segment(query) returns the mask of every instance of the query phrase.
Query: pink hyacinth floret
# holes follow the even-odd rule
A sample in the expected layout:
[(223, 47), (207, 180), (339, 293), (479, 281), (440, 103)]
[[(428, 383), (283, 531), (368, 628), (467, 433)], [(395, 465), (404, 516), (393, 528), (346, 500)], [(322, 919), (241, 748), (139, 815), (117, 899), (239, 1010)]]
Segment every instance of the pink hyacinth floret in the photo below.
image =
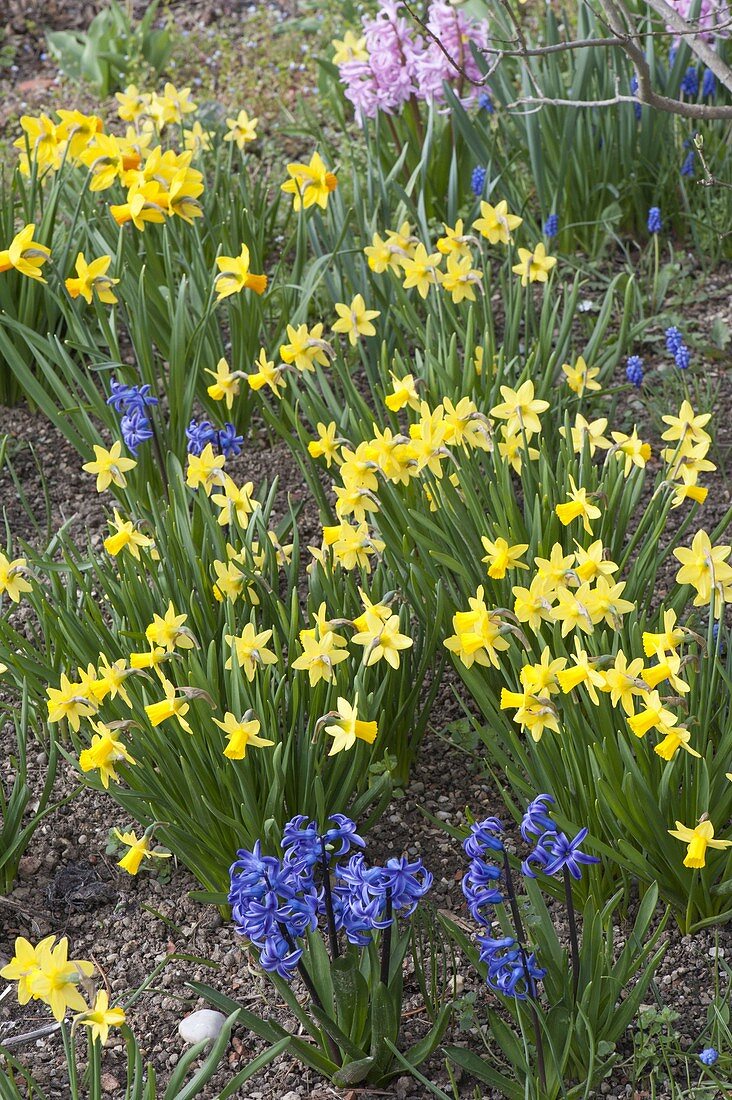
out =
[[(708, 40), (712, 40), (715, 36), (725, 36), (729, 33), (730, 21), (730, 13), (727, 0), (701, 0), (697, 19), (692, 21), (692, 16), (697, 6), (697, 0), (668, 0), (669, 4), (684, 19), (693, 23), (704, 35)], [(667, 29), (672, 33), (676, 29), (667, 25)]]

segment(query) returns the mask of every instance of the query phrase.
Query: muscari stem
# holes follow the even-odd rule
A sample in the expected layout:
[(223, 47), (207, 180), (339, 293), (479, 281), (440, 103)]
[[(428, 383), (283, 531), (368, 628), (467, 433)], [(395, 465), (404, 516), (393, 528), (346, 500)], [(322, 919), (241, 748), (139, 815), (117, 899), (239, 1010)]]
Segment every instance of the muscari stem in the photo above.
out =
[(573, 999), (576, 1003), (578, 989), (580, 964), (579, 949), (575, 911), (572, 893), (571, 878), (565, 866), (563, 872), (571, 948), (573, 984)]
[[(524, 944), (524, 930), (514, 886), (508, 855), (504, 847), (504, 873), (511, 912), (524, 971), (527, 992), (533, 997), (534, 991), (534, 984), (529, 972), (528, 961)], [(530, 1010), (534, 1032), (537, 1057), (537, 1067), (541, 1089), (546, 1090), (546, 1076), (542, 1034), (538, 1013), (533, 1000), (530, 1004)]]

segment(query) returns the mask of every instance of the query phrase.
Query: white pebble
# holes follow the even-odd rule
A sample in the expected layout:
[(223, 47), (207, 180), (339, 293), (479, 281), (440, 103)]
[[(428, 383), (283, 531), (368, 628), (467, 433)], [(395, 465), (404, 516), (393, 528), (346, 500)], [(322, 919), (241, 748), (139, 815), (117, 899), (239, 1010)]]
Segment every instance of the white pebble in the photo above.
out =
[(208, 1009), (203, 1009), (194, 1012), (181, 1020), (178, 1029), (179, 1034), (186, 1043), (193, 1045), (205, 1039), (216, 1039), (220, 1033), (225, 1022), (226, 1018), (221, 1012)]

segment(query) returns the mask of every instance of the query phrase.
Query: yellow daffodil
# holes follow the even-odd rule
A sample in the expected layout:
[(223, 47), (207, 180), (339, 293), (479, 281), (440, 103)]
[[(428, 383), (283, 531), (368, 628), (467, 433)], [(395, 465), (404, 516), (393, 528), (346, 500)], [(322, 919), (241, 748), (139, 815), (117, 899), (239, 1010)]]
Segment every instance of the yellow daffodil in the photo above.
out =
[(321, 457), (325, 459), (326, 465), (329, 469), (333, 461), (339, 463), (338, 451), (342, 441), (337, 437), (337, 424), (333, 421), (327, 425), (317, 422), (317, 439), (308, 442), (308, 451), (311, 457), (316, 459)]
[(447, 255), (445, 272), (438, 271), (438, 281), (442, 288), (451, 295), (453, 303), (458, 304), (464, 300), (476, 301), (475, 286), (482, 286), (482, 272), (472, 266), (472, 259), (470, 255), (461, 255), (453, 251)]
[(356, 694), (353, 705), (340, 696), (337, 701), (337, 711), (333, 716), (337, 720), (332, 724), (325, 726), (325, 732), (334, 739), (328, 755), (332, 756), (342, 751), (351, 749), (355, 744), (357, 739), (362, 740), (368, 744), (373, 744), (378, 734), (378, 730), (376, 721), (365, 722), (358, 718), (358, 694)]
[(588, 367), (583, 357), (579, 356), (573, 366), (565, 362), (561, 368), (566, 377), (567, 385), (581, 398), (585, 392), (600, 391), (602, 386), (595, 380), (600, 371), (600, 367)]
[(32, 590), (32, 585), (26, 580), (24, 575), (27, 571), (26, 559), (22, 558), (11, 560), (0, 550), (0, 595), (6, 594), (12, 602), (19, 603), (22, 594)]
[[(574, 425), (570, 428), (570, 432), (573, 451), (577, 454), (582, 454), (587, 444), (591, 458), (595, 453), (598, 448), (605, 450), (612, 448), (612, 444), (604, 435), (608, 423), (607, 418), (599, 418), (589, 423), (582, 414), (576, 414)], [(559, 430), (561, 437), (566, 438), (566, 428), (562, 425)]]
[(550, 272), (557, 263), (557, 258), (547, 255), (545, 245), (541, 242), (535, 246), (533, 251), (523, 248), (518, 248), (519, 263), (512, 267), (512, 271), (521, 277), (521, 285), (525, 287), (536, 282), (546, 283)]
[(190, 649), (196, 645), (190, 630), (184, 625), (188, 619), (186, 614), (177, 614), (172, 601), (170, 601), (163, 617), (154, 613), (153, 620), (147, 627), (145, 633), (146, 638), (152, 648), (162, 647), (166, 652), (172, 652), (174, 648)]
[(380, 316), (380, 311), (366, 309), (362, 295), (357, 294), (349, 305), (342, 303), (335, 303), (335, 308), (339, 319), (332, 325), (332, 331), (347, 335), (351, 346), (356, 346), (359, 336), (374, 336), (377, 332), (371, 321), (375, 318)]
[(58, 688), (47, 687), (46, 692), (48, 699), (47, 703), (48, 721), (53, 724), (66, 719), (73, 731), (78, 732), (81, 718), (87, 718), (94, 715), (97, 709), (97, 703), (82, 694), (79, 685), (71, 682), (66, 674), (61, 674)]
[(179, 694), (179, 690), (169, 681), (163, 678), (162, 683), (165, 696), (163, 700), (144, 706), (145, 712), (152, 726), (156, 727), (171, 718), (175, 717), (183, 729), (190, 734), (194, 733), (185, 716), (190, 711), (190, 706), (184, 694)]
[(342, 40), (334, 39), (332, 45), (335, 51), (331, 59), (333, 65), (339, 66), (351, 61), (367, 61), (369, 57), (365, 36), (358, 36), (353, 32), (349, 30), (345, 32)]
[(403, 282), (404, 289), (416, 288), (421, 298), (426, 299), (430, 287), (438, 282), (438, 268), (442, 258), (440, 253), (428, 254), (424, 244), (419, 243), (414, 250), (413, 255), (404, 257), (401, 265), (404, 277)]
[(517, 544), (510, 547), (506, 539), (499, 537), (494, 541), (482, 535), (481, 541), (487, 555), (482, 558), (482, 562), (488, 564), (488, 576), (494, 579), (503, 579), (509, 569), (529, 569), (528, 565), (519, 560), (528, 549), (528, 544)]
[(334, 353), (331, 347), (322, 337), (324, 327), (322, 323), (318, 323), (309, 330), (305, 324), (301, 324), (296, 328), (288, 323), (286, 331), (289, 343), (281, 345), (279, 349), (279, 354), (285, 364), (293, 364), (298, 371), (313, 372), (316, 365), (327, 366)]
[(10, 960), (0, 971), (0, 976), (8, 981), (17, 981), (17, 997), (20, 1005), (26, 1005), (33, 996), (31, 988), (31, 979), (40, 967), (40, 958), (55, 941), (55, 935), (51, 935), (40, 941), (35, 947), (21, 935), (15, 939), (14, 954)]
[(628, 726), (637, 738), (642, 738), (650, 730), (655, 728), (666, 734), (670, 728), (678, 723), (678, 716), (664, 707), (658, 692), (654, 690), (643, 695), (641, 708), (634, 714), (627, 718)]
[(156, 178), (145, 182), (132, 184), (128, 190), (126, 203), (110, 205), (109, 210), (117, 225), (122, 226), (130, 222), (142, 233), (146, 224), (162, 224), (169, 212), (169, 198), (167, 188), (163, 187)]
[(338, 646), (337, 635), (330, 631), (316, 638), (314, 634), (302, 634), (300, 639), (303, 649), (303, 653), (291, 663), (294, 669), (308, 672), (310, 685), (315, 686), (321, 679), (331, 683), (335, 682), (334, 665), (348, 658), (348, 653)]
[(528, 436), (539, 433), (541, 429), (539, 414), (549, 409), (549, 401), (535, 398), (534, 384), (530, 379), (520, 385), (517, 391), (507, 386), (501, 386), (500, 391), (503, 401), (490, 410), (491, 416), (507, 421), (509, 426), (510, 430), (524, 433)]
[(409, 374), (400, 379), (390, 370), (390, 376), (392, 384), (392, 392), (385, 397), (385, 404), (390, 411), (396, 412), (408, 405), (414, 409), (418, 409), (420, 405), (420, 399), (416, 389), (416, 385), (413, 375)]
[(337, 187), (337, 177), (327, 170), (319, 154), (315, 151), (308, 164), (294, 162), (287, 165), (289, 179), (281, 185), (281, 190), (293, 196), (293, 207), (296, 212), (317, 205), (325, 211), (330, 193)]
[(79, 758), (79, 766), (83, 772), (99, 770), (103, 788), (108, 789), (110, 778), (115, 782), (120, 781), (115, 766), (123, 761), (133, 766), (136, 762), (129, 753), (125, 745), (114, 736), (114, 732), (109, 726), (99, 723), (91, 722), (92, 726), (96, 732), (93, 736), (91, 746), (80, 753)]
[(505, 199), (494, 206), (483, 200), (480, 205), (480, 217), (473, 223), (473, 227), (492, 245), (500, 243), (507, 245), (511, 242), (511, 233), (522, 224), (523, 218), (508, 212), (508, 205)]
[(253, 290), (257, 295), (262, 295), (267, 287), (267, 276), (262, 274), (257, 275), (250, 272), (250, 253), (246, 244), (242, 244), (240, 253), (238, 257), (224, 256), (217, 257), (216, 264), (219, 269), (219, 273), (215, 278), (215, 288), (217, 292), (217, 302), (246, 288)]
[(120, 843), (128, 847), (129, 851), (124, 855), (117, 865), (133, 876), (138, 873), (143, 860), (157, 858), (171, 858), (171, 853), (164, 850), (158, 850), (150, 848), (151, 838), (148, 831), (139, 839), (134, 831), (124, 832), (114, 829), (115, 834)]
[(272, 636), (272, 629), (261, 632), (257, 632), (254, 622), (246, 623), (240, 635), (225, 635), (225, 643), (232, 648), (232, 656), (228, 658), (225, 667), (230, 670), (236, 661), (236, 667), (242, 668), (249, 683), (253, 681), (258, 667), (262, 667), (278, 663), (279, 659), (275, 653), (265, 646)]
[(206, 369), (206, 372), (214, 378), (214, 383), (207, 387), (207, 393), (215, 401), (225, 400), (227, 410), (232, 410), (234, 399), (239, 395), (242, 372), (232, 372), (225, 358), (220, 358), (215, 370)]
[(604, 676), (595, 666), (595, 659), (590, 657), (575, 639), (575, 653), (569, 658), (573, 663), (567, 668), (559, 671), (557, 675), (557, 681), (563, 693), (568, 694), (580, 685), (584, 686), (590, 699), (595, 706), (599, 706), (600, 700), (596, 689), (603, 689), (605, 682)]
[(226, 712), (223, 721), (213, 719), (214, 723), (222, 729), (228, 738), (228, 743), (223, 753), (228, 759), (235, 760), (245, 759), (247, 747), (266, 747), (274, 745), (274, 741), (259, 737), (260, 723), (258, 719), (251, 717), (251, 710), (239, 720), (232, 712)]
[(93, 445), (94, 455), (94, 460), (83, 464), (82, 469), (86, 472), (96, 475), (96, 489), (98, 493), (104, 492), (111, 484), (125, 489), (127, 484), (125, 474), (135, 468), (137, 464), (136, 460), (122, 455), (122, 443), (117, 439), (108, 450), (99, 445)]
[(630, 436), (620, 432), (612, 432), (611, 436), (615, 445), (613, 449), (617, 460), (624, 463), (624, 475), (627, 479), (633, 467), (644, 468), (651, 455), (651, 448), (649, 444), (640, 441), (635, 426)]
[(680, 821), (676, 821), (676, 830), (667, 830), (671, 836), (682, 841), (688, 845), (686, 855), (682, 864), (689, 868), (703, 868), (706, 863), (706, 848), (725, 849), (732, 846), (732, 841), (714, 840), (714, 828), (711, 821), (705, 816), (693, 829), (686, 826)]
[(475, 597), (468, 597), (470, 611), (458, 612), (453, 615), (452, 623), (455, 634), (445, 640), (444, 645), (450, 652), (454, 653), (468, 669), (475, 663), (485, 667), (491, 666), (499, 668), (498, 652), (508, 650), (510, 641), (502, 634), (503, 623), (498, 616), (488, 611), (484, 598), (484, 588), (479, 586)]
[(0, 273), (14, 269), (29, 278), (45, 283), (47, 281), (42, 277), (41, 268), (51, 256), (51, 250), (33, 239), (36, 229), (35, 224), (29, 224), (16, 234), (7, 249), (0, 250)]
[(383, 658), (392, 668), (397, 669), (400, 665), (400, 651), (409, 648), (413, 645), (413, 640), (407, 636), (400, 633), (400, 624), (398, 615), (391, 614), (384, 622), (377, 615), (366, 612), (366, 629), (354, 635), (352, 639), (353, 643), (364, 646), (364, 664), (369, 667)]
[(94, 1005), (76, 1017), (79, 1023), (89, 1028), (92, 1042), (99, 1040), (102, 1046), (106, 1045), (110, 1027), (118, 1027), (125, 1023), (126, 1017), (124, 1009), (118, 1006), (109, 1007), (109, 999), (106, 991), (102, 990), (97, 993)]
[(701, 530), (695, 534), (690, 548), (682, 547), (674, 549), (673, 553), (681, 565), (676, 575), (677, 584), (689, 584), (697, 590), (697, 597), (694, 601), (695, 605), (701, 606), (710, 602), (712, 590), (717, 584), (728, 584), (732, 579), (732, 569), (727, 561), (732, 547), (726, 545), (712, 546), (709, 536), (705, 531)]
[(225, 526), (234, 522), (238, 523), (240, 527), (245, 528), (248, 518), (260, 503), (252, 496), (254, 488), (252, 481), (238, 487), (231, 477), (225, 476), (222, 493), (212, 493), (211, 498), (212, 503), (221, 509), (218, 519), (219, 525)]
[(661, 741), (654, 746), (654, 752), (666, 761), (672, 760), (678, 750), (681, 749), (693, 757), (700, 758), (701, 754), (689, 744), (691, 733), (682, 727), (675, 727), (662, 731), (665, 735)]
[(685, 633), (684, 629), (677, 626), (677, 619), (676, 612), (672, 609), (666, 609), (663, 614), (663, 631), (658, 633), (644, 632), (642, 636), (642, 641), (645, 654), (649, 657), (662, 654), (677, 649), (684, 639)]
[(257, 136), (256, 129), (258, 118), (250, 118), (246, 110), (241, 109), (235, 118), (226, 118), (229, 129), (223, 140), (227, 142), (234, 142), (240, 151), (244, 150), (246, 145), (256, 140)]
[(83, 297), (87, 303), (91, 304), (94, 293), (104, 304), (115, 304), (118, 300), (111, 288), (120, 281), (105, 274), (111, 262), (111, 256), (107, 255), (99, 257), (87, 264), (83, 254), (79, 251), (75, 266), (77, 277), (65, 279), (65, 284), (67, 291), (72, 298)]
[(44, 1001), (50, 1008), (55, 1020), (59, 1023), (64, 1017), (68, 1009), (83, 1011), (87, 1008), (86, 1002), (76, 986), (94, 973), (94, 965), (87, 960), (68, 960), (68, 941), (64, 936), (55, 947), (51, 946), (52, 937), (46, 937), (36, 949), (38, 967), (29, 975), (28, 983), (32, 997)]
[(114, 519), (110, 521), (109, 526), (113, 529), (114, 533), (105, 539), (105, 550), (114, 558), (124, 550), (129, 550), (136, 562), (140, 560), (140, 550), (148, 550), (155, 546), (154, 540), (145, 535), (135, 527), (131, 519), (122, 519), (117, 508), (114, 508)]
[(566, 527), (577, 518), (581, 518), (584, 530), (589, 534), (593, 534), (590, 521), (601, 517), (601, 510), (589, 501), (587, 491), (584, 487), (577, 487), (571, 475), (569, 478), (570, 488), (568, 492), (568, 501), (555, 506), (555, 511), (562, 524)]
[(193, 489), (203, 487), (206, 494), (210, 495), (214, 486), (222, 484), (227, 476), (224, 472), (225, 455), (215, 455), (212, 444), (208, 443), (204, 448), (200, 455), (188, 454), (187, 461), (186, 482), (187, 486)]
[(255, 372), (245, 375), (249, 387), (256, 391), (267, 385), (276, 396), (280, 397), (280, 391), (284, 386), (284, 381), (282, 380), (283, 366), (275, 367), (274, 361), (268, 359), (265, 349), (261, 347), (258, 358), (255, 362), (259, 369)]
[(539, 741), (547, 728), (559, 734), (558, 713), (550, 698), (536, 696), (528, 692), (513, 692), (503, 688), (501, 692), (500, 703), (500, 709), (515, 709), (514, 721), (518, 723), (522, 729), (526, 729), (535, 742)]

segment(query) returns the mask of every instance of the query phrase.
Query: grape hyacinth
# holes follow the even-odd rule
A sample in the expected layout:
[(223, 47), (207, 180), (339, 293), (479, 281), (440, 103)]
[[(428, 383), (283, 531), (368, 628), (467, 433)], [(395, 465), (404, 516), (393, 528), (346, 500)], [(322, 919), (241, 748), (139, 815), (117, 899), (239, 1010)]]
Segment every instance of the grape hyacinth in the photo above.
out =
[(671, 326), (665, 330), (665, 341), (667, 350), (674, 358), (676, 365), (679, 369), (685, 370), (689, 368), (691, 361), (691, 354), (688, 348), (685, 344), (680, 330), (675, 326)]
[(718, 1061), (719, 1055), (716, 1049), (712, 1047), (703, 1049), (699, 1056), (700, 1061), (707, 1067), (711, 1067)]
[(648, 230), (651, 234), (657, 234), (661, 232), (662, 226), (662, 222), (660, 208), (655, 205), (648, 210), (647, 226)]
[(484, 91), (478, 96), (478, 106), (489, 114), (495, 113), (495, 109), (490, 94)]
[[(631, 78), (630, 83), (630, 90), (631, 94), (636, 95), (639, 88), (638, 77), (634, 74)], [(642, 112), (641, 104), (637, 102), (633, 103), (633, 108), (636, 120), (641, 120)]]
[(709, 69), (705, 67), (705, 69), (702, 81), (702, 99), (712, 98), (715, 96), (717, 83), (715, 74)]
[(690, 98), (694, 98), (698, 95), (699, 87), (699, 78), (696, 66), (690, 66), (685, 73), (680, 85), (680, 90), (682, 94)]
[(552, 213), (547, 218), (544, 224), (543, 231), (544, 236), (550, 239), (556, 237), (559, 227), (558, 215), (556, 213)]
[(473, 170), (471, 177), (471, 190), (476, 197), (480, 197), (483, 193), (487, 172), (486, 168), (482, 166), (476, 166)]
[(636, 355), (628, 356), (626, 364), (626, 376), (629, 382), (638, 388), (642, 385), (644, 374), (642, 358)]
[(680, 174), (685, 177), (692, 177), (695, 173), (695, 161), (696, 155), (695, 150), (691, 150), (687, 154), (683, 162), (680, 170)]

